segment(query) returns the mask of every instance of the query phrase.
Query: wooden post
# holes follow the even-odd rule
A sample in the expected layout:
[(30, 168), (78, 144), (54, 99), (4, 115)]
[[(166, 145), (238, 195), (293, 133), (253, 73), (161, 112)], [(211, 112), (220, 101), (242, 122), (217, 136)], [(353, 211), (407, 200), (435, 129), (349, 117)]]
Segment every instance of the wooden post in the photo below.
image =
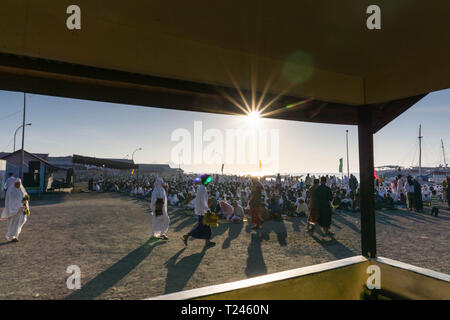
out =
[(361, 241), (362, 255), (369, 258), (375, 258), (376, 254), (375, 202), (374, 193), (374, 169), (373, 146), (373, 138), (372, 115), (371, 107), (367, 105), (358, 107), (358, 132), (359, 152), (360, 174), (360, 198), (361, 220)]

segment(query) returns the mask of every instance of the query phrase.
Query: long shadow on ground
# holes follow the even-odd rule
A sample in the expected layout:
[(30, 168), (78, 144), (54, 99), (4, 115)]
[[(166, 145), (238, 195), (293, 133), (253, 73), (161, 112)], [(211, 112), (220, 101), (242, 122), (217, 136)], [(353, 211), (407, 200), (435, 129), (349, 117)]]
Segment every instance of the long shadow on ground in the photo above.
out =
[(197, 269), (201, 262), (206, 252), (207, 248), (203, 247), (202, 251), (183, 258), (177, 262), (178, 257), (184, 252), (185, 248), (180, 250), (165, 263), (168, 270), (166, 278), (166, 284), (164, 293), (166, 294), (183, 290), (183, 289)]
[(263, 223), (261, 231), (263, 239), (268, 240), (269, 240), (271, 231), (274, 231), (277, 237), (280, 246), (286, 246), (287, 244), (287, 230), (283, 220), (282, 219), (280, 220), (275, 220), (267, 221), (267, 223)]
[(262, 252), (261, 245), (261, 237), (259, 233), (251, 235), (251, 241), (248, 248), (248, 252), (247, 265), (245, 271), (247, 277), (252, 277), (267, 274), (267, 268), (265, 264)]
[(109, 268), (101, 273), (78, 290), (63, 299), (70, 300), (75, 300), (94, 299), (99, 296), (107, 290), (112, 287), (127, 275), (147, 257), (155, 247), (165, 243), (160, 241), (152, 239), (149, 239), (142, 245), (117, 262)]
[(336, 239), (335, 238), (323, 239), (318, 238), (316, 235), (312, 234), (311, 237), (326, 250), (330, 253), (337, 259), (341, 259), (351, 257), (357, 255), (357, 254), (345, 246)]
[(228, 236), (224, 241), (222, 247), (222, 249), (226, 249), (229, 248), (232, 240), (237, 239), (243, 228), (243, 223), (230, 223), (229, 226)]

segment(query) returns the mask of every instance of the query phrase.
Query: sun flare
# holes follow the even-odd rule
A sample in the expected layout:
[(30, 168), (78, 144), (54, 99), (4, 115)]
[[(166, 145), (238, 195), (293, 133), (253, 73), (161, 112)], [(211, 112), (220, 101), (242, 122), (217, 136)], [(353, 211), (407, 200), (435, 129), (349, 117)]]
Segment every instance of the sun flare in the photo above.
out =
[(261, 116), (259, 111), (252, 111), (254, 112), (250, 112), (247, 116), (249, 120), (254, 121), (260, 118)]

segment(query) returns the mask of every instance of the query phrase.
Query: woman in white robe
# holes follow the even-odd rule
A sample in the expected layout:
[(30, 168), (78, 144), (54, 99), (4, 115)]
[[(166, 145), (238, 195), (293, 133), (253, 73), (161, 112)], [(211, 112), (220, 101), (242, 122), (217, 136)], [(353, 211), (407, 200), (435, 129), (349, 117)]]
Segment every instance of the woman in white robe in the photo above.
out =
[[(152, 233), (153, 237), (162, 238), (160, 239), (169, 240), (166, 234), (168, 230), (170, 221), (167, 210), (167, 195), (165, 190), (163, 187), (163, 182), (162, 178), (158, 178), (155, 182), (155, 186), (151, 198), (152, 223)], [(162, 215), (156, 216), (156, 205), (157, 199), (163, 199), (162, 211)]]
[(14, 184), (14, 185), (8, 188), (5, 200), (5, 206), (0, 217), (0, 220), (8, 220), (8, 230), (6, 234), (6, 239), (9, 241), (17, 242), (23, 226), (27, 220), (27, 217), (24, 212), (28, 204), (23, 202), (24, 197), (28, 195), (22, 184), (20, 179), (17, 179)]

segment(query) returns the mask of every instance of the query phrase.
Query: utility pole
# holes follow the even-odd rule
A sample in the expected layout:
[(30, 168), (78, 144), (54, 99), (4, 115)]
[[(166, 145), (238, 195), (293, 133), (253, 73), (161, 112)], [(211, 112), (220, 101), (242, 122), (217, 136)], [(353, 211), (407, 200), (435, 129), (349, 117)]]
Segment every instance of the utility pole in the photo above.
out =
[(25, 128), (26, 110), (26, 94), (24, 91), (24, 106), (23, 115), (22, 134), (22, 147), (20, 159), (19, 176), (22, 181), (23, 181), (23, 173), (24, 155), (24, 146)]
[(348, 144), (348, 130), (346, 130), (346, 141), (347, 157), (347, 170), (348, 176), (347, 174), (348, 180), (350, 175), (349, 172), (349, 159)]

